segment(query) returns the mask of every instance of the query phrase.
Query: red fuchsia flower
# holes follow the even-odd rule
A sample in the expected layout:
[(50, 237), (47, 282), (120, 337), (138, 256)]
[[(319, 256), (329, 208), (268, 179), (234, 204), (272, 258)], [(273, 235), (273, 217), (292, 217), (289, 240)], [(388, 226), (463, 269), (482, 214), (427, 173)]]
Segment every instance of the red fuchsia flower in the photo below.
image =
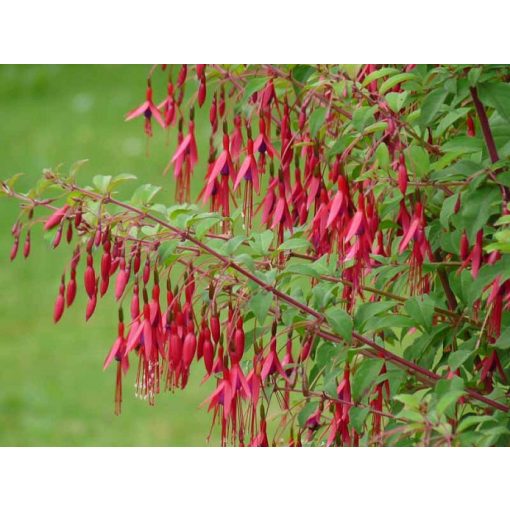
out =
[[(215, 135), (217, 131), (218, 127), (218, 112), (217, 97), (217, 93), (214, 93), (209, 112), (209, 119), (211, 127), (212, 133), (212, 135)], [(210, 143), (212, 143), (212, 140), (210, 140)]]
[(258, 163), (259, 167), (261, 173), (265, 173), (266, 153), (272, 160), (276, 154), (276, 152), (273, 146), (267, 133), (266, 123), (262, 115), (259, 120), (259, 134), (254, 142), (254, 151), (259, 153), (259, 159)]
[(318, 163), (318, 159), (314, 156), (313, 156), (307, 160), (307, 167), (306, 173), (310, 176), (306, 180), (306, 188), (308, 193), (306, 206), (309, 211), (311, 207), (314, 202), (317, 210), (319, 203), (320, 191), (323, 187), (323, 182), (322, 177)]
[(205, 72), (206, 64), (196, 64), (196, 68), (197, 78), (200, 80), (204, 78), (205, 76)]
[(344, 215), (352, 206), (349, 190), (348, 182), (344, 175), (340, 174), (337, 179), (338, 189), (336, 193), (328, 205), (328, 211), (329, 211), (326, 224), (326, 228), (329, 228), (335, 221), (343, 219)]
[(119, 311), (119, 316), (118, 335), (104, 361), (103, 370), (106, 370), (113, 360), (117, 360), (117, 371), (115, 397), (115, 414), (119, 415), (121, 411), (122, 395), (122, 374), (126, 375), (129, 369), (129, 360), (126, 351), (126, 340), (124, 334), (124, 326), (122, 308)]
[[(201, 196), (204, 203), (214, 194), (218, 194), (221, 202), (222, 214), (228, 217), (230, 213), (229, 200), (230, 195), (229, 176), (235, 183), (236, 174), (230, 154), (229, 143), (229, 137), (227, 133), (226, 125), (224, 125), (223, 144), (223, 150), (217, 159), (206, 177), (207, 181), (206, 185), (202, 191)], [(221, 179), (218, 185), (217, 178)]]
[(182, 87), (185, 83), (187, 75), (187, 64), (183, 64), (180, 69), (177, 80), (177, 87)]
[(120, 261), (120, 268), (116, 278), (115, 287), (115, 299), (118, 300), (122, 297), (123, 294), (129, 279), (129, 274), (130, 272), (128, 268), (126, 268), (126, 262), (123, 256)]
[(239, 365), (234, 364), (229, 371), (225, 363), (223, 367), (223, 377), (219, 379), (217, 387), (204, 403), (209, 403), (208, 411), (214, 409), (213, 426), (220, 412), (221, 428), (221, 441), (222, 445), (226, 445), (228, 436), (231, 435), (233, 444), (238, 438), (241, 443), (243, 442), (244, 426), (242, 418), (241, 399), (248, 399), (250, 395), (250, 389)]
[(11, 230), (11, 231), (12, 236), (13, 234), (14, 240), (10, 253), (10, 261), (12, 262), (16, 257), (18, 252), (19, 246), (19, 239), (21, 232), (21, 224), (17, 221), (13, 226)]
[(466, 120), (467, 128), (467, 136), (472, 137), (476, 136), (476, 132), (474, 122), (472, 117), (470, 116), (472, 115), (468, 115)]
[(52, 243), (54, 249), (58, 247), (60, 243), (62, 238), (64, 222), (63, 224), (62, 222), (58, 228)]
[(321, 428), (322, 424), (321, 421), (323, 410), (323, 402), (321, 401), (316, 409), (310, 416), (306, 421), (304, 427), (307, 431), (307, 441), (311, 442), (317, 430)]
[(469, 242), (467, 239), (463, 241), (461, 237), (461, 241), (464, 245), (461, 254), (461, 259), (464, 254), (464, 259), (460, 269), (461, 270), (467, 267), (471, 262), (471, 273), (474, 279), (477, 277), (479, 270), (481, 266), (483, 251), (483, 228), (477, 232), (475, 244), (473, 248), (467, 257), (465, 257), (466, 253), (465, 254), (466, 249), (469, 249)]
[(260, 189), (260, 184), (257, 164), (253, 152), (253, 142), (251, 139), (251, 133), (249, 132), (248, 136), (247, 155), (242, 164), (237, 175), (234, 186), (235, 191), (244, 178), (245, 184), (243, 202), (243, 213), (247, 232), (249, 232), (252, 226), (253, 210), (253, 191), (259, 195)]
[(259, 431), (253, 438), (250, 443), (250, 447), (268, 447), (269, 445), (267, 435), (267, 424), (265, 411), (263, 405), (261, 405), (260, 410), (260, 418)]
[(154, 104), (152, 98), (152, 89), (150, 80), (149, 79), (146, 94), (146, 100), (138, 107), (126, 114), (126, 122), (142, 115), (145, 117), (145, 132), (148, 136), (152, 136), (152, 128), (151, 119), (154, 117), (161, 127), (166, 128), (165, 123), (158, 109)]
[(426, 256), (429, 260), (433, 259), (432, 251), (425, 234), (425, 229), (426, 225), (424, 212), (422, 204), (419, 201), (416, 205), (415, 211), (407, 229), (404, 229), (403, 236), (399, 246), (399, 254), (402, 254), (413, 239), (414, 242), (410, 262), (410, 283), (412, 292), (417, 291), (421, 293), (427, 293), (429, 285), (428, 278), (423, 278), (421, 274), (421, 268)]
[(91, 298), (95, 295), (96, 291), (96, 278), (94, 269), (93, 264), (93, 259), (90, 253), (87, 256), (87, 266), (85, 270), (84, 277), (84, 284), (86, 292), (89, 298)]
[[(294, 139), (291, 129), (290, 120), (290, 113), (287, 99), (285, 99), (284, 106), (284, 110), (281, 122), (280, 129), (281, 151), (280, 158), (283, 168), (289, 168), (294, 156), (293, 144), (292, 143)], [(290, 189), (290, 174), (287, 176), (289, 180), (288, 185), (288, 189)]]
[(167, 96), (158, 106), (158, 110), (160, 110), (164, 117), (164, 122), (166, 128), (173, 125), (175, 121), (176, 117), (176, 104), (174, 96), (174, 89), (173, 85), (170, 80), (167, 86)]
[(61, 208), (54, 212), (46, 221), (44, 226), (44, 230), (50, 230), (58, 225), (60, 225), (64, 219), (68, 210), (69, 210), (69, 205), (66, 204)]
[(74, 301), (76, 294), (77, 289), (76, 278), (76, 270), (72, 268), (71, 270), (71, 274), (70, 279), (67, 286), (66, 293), (66, 301), (67, 307), (70, 307)]
[(409, 180), (407, 170), (405, 164), (405, 159), (403, 154), (401, 152), (398, 165), (398, 185), (401, 192), (404, 196), (406, 193)]
[(482, 359), (475, 365), (476, 369), (480, 371), (480, 382), (484, 385), (485, 391), (489, 393), (493, 391), (494, 387), (494, 376), (496, 372), (499, 373), (501, 379), (506, 385), (507, 378), (496, 350), (491, 350), (493, 351)]
[(338, 401), (334, 401), (334, 415), (330, 425), (330, 430), (326, 444), (329, 446), (337, 441), (342, 445), (351, 446), (351, 437), (349, 427), (350, 418), (349, 415), (351, 399), (350, 372), (349, 364), (347, 364), (344, 370), (343, 377), (337, 388)]
[[(381, 434), (382, 417), (380, 413), (383, 411), (383, 390), (385, 390), (387, 398), (389, 401), (390, 395), (389, 381), (387, 379), (383, 381), (376, 384), (374, 391), (375, 395), (370, 404), (372, 408), (379, 413), (373, 413), (373, 423), (372, 432), (375, 439)], [(384, 363), (379, 374), (381, 376), (386, 373), (386, 366)]]
[(55, 324), (60, 320), (63, 314), (65, 305), (65, 300), (64, 296), (65, 290), (65, 281), (63, 275), (61, 281), (59, 288), (59, 292), (55, 303), (54, 310), (54, 314), (53, 316)]
[(89, 298), (86, 309), (86, 322), (90, 319), (94, 312), (97, 304), (97, 293), (96, 293), (91, 297)]
[(176, 187), (176, 199), (181, 202), (185, 200), (189, 202), (190, 192), (190, 186), (191, 176), (198, 161), (198, 154), (195, 136), (194, 120), (193, 122), (194, 114), (193, 109), (191, 109), (190, 114), (189, 131), (187, 135), (183, 137), (182, 128), (182, 122), (179, 123), (178, 147), (165, 171), (166, 172), (170, 165), (174, 165), (174, 176), (177, 180)]
[(24, 258), (28, 258), (29, 254), (30, 254), (31, 244), (30, 230), (28, 230), (26, 235), (24, 244), (23, 249), (23, 254)]
[(263, 381), (264, 383), (269, 376), (278, 374), (283, 377), (286, 381), (290, 381), (285, 370), (284, 370), (277, 353), (277, 345), (276, 338), (273, 334), (269, 347), (269, 352), (265, 358), (262, 365), (261, 376), (262, 383)]
[(242, 126), (242, 120), (240, 115), (236, 115), (234, 118), (234, 128), (233, 133), (231, 137), (230, 148), (230, 153), (233, 161), (237, 164), (240, 156), (243, 145), (243, 138), (241, 126)]
[(200, 82), (199, 86), (197, 99), (199, 107), (201, 107), (205, 101), (206, 97), (207, 90), (206, 87), (206, 81), (205, 76), (200, 77)]
[(464, 230), (461, 236), (460, 243), (460, 250), (459, 248), (460, 258), (462, 262), (466, 261), (469, 256), (469, 241), (466, 233), (465, 230)]

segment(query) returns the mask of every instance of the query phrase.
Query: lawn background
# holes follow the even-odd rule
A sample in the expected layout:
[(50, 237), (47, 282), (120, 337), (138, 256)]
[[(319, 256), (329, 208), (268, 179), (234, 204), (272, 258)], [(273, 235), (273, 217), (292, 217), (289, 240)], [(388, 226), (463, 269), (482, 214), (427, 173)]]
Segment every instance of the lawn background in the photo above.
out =
[[(185, 392), (159, 394), (155, 408), (134, 397), (134, 369), (130, 371), (125, 387), (122, 416), (113, 415), (114, 367), (102, 372), (103, 360), (116, 334), (116, 308), (111, 295), (99, 302), (94, 317), (86, 324), (84, 319), (85, 301), (81, 288), (76, 302), (56, 327), (52, 320), (53, 307), (62, 270), (71, 253), (67, 246), (54, 251), (43, 238), (41, 226), (35, 227), (32, 237), (32, 254), (26, 262), (20, 254), (13, 263), (8, 262), (12, 241), (10, 230), (18, 214), (18, 204), (12, 199), (0, 198), (0, 413), (0, 446), (50, 446), (63, 445), (102, 446), (110, 445), (143, 446), (204, 446), (209, 432), (211, 418), (206, 409), (198, 407), (211, 390), (211, 385), (200, 386), (200, 375), (195, 374)], [(150, 66), (95, 66), (73, 65), (51, 66), (18, 66), (2, 65), (0, 71), (0, 178), (4, 179), (20, 171), (24, 174), (15, 187), (24, 192), (37, 181), (43, 168), (50, 168), (62, 163), (66, 168), (81, 158), (90, 160), (80, 172), (80, 182), (89, 183), (94, 174), (135, 173), (139, 184), (150, 182), (164, 186), (159, 200), (170, 204), (173, 199), (172, 176), (163, 177), (162, 172), (175, 146), (175, 132), (168, 142), (156, 124), (148, 158), (142, 118), (126, 124), (123, 115), (144, 100), (146, 76)], [(165, 91), (164, 76), (158, 72), (154, 86), (156, 99), (163, 98)], [(217, 435), (209, 443), (215, 445)]]

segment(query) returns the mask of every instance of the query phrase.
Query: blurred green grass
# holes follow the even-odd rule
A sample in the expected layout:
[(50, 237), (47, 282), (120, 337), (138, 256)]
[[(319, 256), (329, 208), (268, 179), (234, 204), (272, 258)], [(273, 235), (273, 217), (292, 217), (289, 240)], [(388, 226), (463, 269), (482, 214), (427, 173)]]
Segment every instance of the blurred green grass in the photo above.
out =
[[(211, 384), (200, 385), (201, 374), (194, 373), (187, 389), (183, 392), (161, 394), (153, 408), (134, 397), (134, 369), (125, 381), (123, 412), (119, 418), (113, 415), (114, 369), (102, 372), (102, 363), (116, 333), (116, 308), (111, 297), (101, 300), (92, 319), (86, 324), (84, 318), (85, 301), (82, 294), (56, 327), (52, 322), (52, 311), (62, 269), (71, 252), (69, 246), (52, 252), (39, 227), (32, 235), (32, 254), (26, 262), (21, 255), (12, 263), (8, 262), (12, 241), (10, 229), (18, 214), (18, 205), (14, 200), (1, 198), (0, 203), (0, 286), (2, 298), (0, 302), (0, 445), (147, 446), (201, 446), (206, 444), (211, 416), (198, 406), (211, 391)], [(87, 184), (95, 174), (135, 173), (141, 183), (150, 182), (164, 186), (160, 200), (169, 203), (173, 200), (171, 177), (162, 178), (162, 171), (170, 156), (173, 145), (167, 146), (163, 132), (155, 128), (155, 135), (150, 144), (150, 157), (146, 157), (146, 140), (141, 119), (127, 123), (123, 122), (123, 114), (143, 100), (148, 66), (2, 66), (0, 71), (0, 178), (4, 179), (20, 171), (24, 174), (15, 187), (24, 192), (41, 176), (41, 170), (62, 163), (67, 167), (77, 160), (90, 159), (80, 173), (80, 180)], [(156, 97), (164, 95), (164, 76), (158, 73), (159, 84), (155, 83)]]

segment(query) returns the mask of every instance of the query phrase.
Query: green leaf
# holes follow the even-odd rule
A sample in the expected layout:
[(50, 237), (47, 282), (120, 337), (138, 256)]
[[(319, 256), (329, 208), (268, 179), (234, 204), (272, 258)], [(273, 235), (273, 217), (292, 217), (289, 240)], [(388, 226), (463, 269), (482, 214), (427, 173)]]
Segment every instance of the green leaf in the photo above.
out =
[(254, 251), (261, 255), (266, 255), (269, 253), (269, 249), (274, 236), (273, 231), (267, 230), (260, 233), (253, 233), (249, 242), (250, 245)]
[(264, 324), (266, 318), (267, 318), (269, 309), (273, 300), (273, 295), (271, 292), (261, 291), (252, 296), (248, 304), (248, 308), (254, 313), (255, 317), (260, 325)]
[(320, 273), (310, 264), (292, 264), (287, 267), (285, 271), (289, 273), (302, 275), (316, 278), (320, 277)]
[(417, 177), (422, 177), (428, 174), (430, 169), (430, 160), (428, 152), (420, 146), (414, 145), (409, 148), (407, 153), (408, 159), (408, 166), (412, 172), (414, 172)]
[(343, 153), (344, 151), (351, 143), (355, 139), (355, 135), (350, 134), (339, 137), (334, 143), (331, 147), (328, 152), (328, 157), (330, 157)]
[(500, 203), (500, 192), (497, 188), (491, 187), (484, 187), (462, 195), (462, 206), (459, 212), (456, 216), (459, 220), (459, 227), (465, 229), (471, 243), (474, 243), (477, 232), (486, 225), (491, 214), (496, 211), (496, 204)]
[(109, 186), (112, 179), (111, 175), (97, 175), (93, 177), (92, 181), (94, 186), (99, 193), (106, 194), (108, 191)]
[(311, 136), (315, 137), (322, 126), (325, 120), (327, 111), (325, 107), (319, 107), (312, 112), (309, 118), (309, 124)]
[(351, 317), (343, 310), (339, 308), (336, 308), (327, 310), (325, 314), (329, 324), (334, 332), (340, 335), (344, 340), (349, 341), (352, 339), (353, 322)]
[(385, 67), (372, 72), (363, 80), (362, 85), (363, 87), (367, 87), (367, 85), (374, 81), (389, 75), (393, 75), (399, 71), (393, 67)]
[(504, 215), (498, 219), (494, 224), (494, 226), (497, 226), (510, 224), (510, 215)]
[(438, 113), (446, 98), (449, 93), (444, 89), (435, 89), (427, 95), (423, 102), (421, 109), (420, 117), (419, 121), (422, 128), (426, 127), (432, 123)]
[(510, 122), (510, 83), (505, 83), (500, 82), (496, 83), (483, 83), (478, 86), (479, 95), (482, 102), (488, 106), (495, 108), (498, 113), (505, 121)]
[(161, 244), (158, 250), (158, 254), (160, 259), (163, 264), (168, 265), (174, 261), (177, 260), (178, 256), (176, 249), (179, 243), (177, 240), (173, 240), (169, 241), (166, 241)]
[(505, 328), (497, 340), (495, 344), (496, 348), (503, 350), (508, 349), (510, 348), (510, 326), (506, 328)]
[(203, 218), (195, 227), (195, 234), (198, 239), (202, 239), (209, 231), (215, 225), (222, 221), (222, 219), (218, 217), (212, 217), (208, 218)]
[(363, 330), (363, 327), (367, 320), (376, 315), (380, 313), (385, 312), (393, 308), (398, 304), (394, 301), (382, 301), (378, 302), (364, 303), (358, 306), (355, 316), (354, 320), (354, 324), (357, 330)]
[(398, 113), (402, 108), (406, 100), (410, 93), (406, 91), (407, 92), (402, 92), (398, 93), (394, 92), (389, 93), (385, 96), (389, 106), (393, 112)]
[(244, 93), (241, 103), (246, 103), (254, 93), (260, 91), (266, 84), (269, 78), (265, 77), (255, 77), (248, 80), (244, 88)]
[(355, 402), (358, 402), (366, 391), (373, 385), (383, 366), (385, 360), (377, 359), (365, 359), (358, 368), (357, 368), (352, 381), (352, 396)]
[(398, 84), (408, 81), (412, 79), (416, 79), (415, 75), (411, 73), (401, 73), (391, 77), (387, 80), (380, 86), (379, 90), (380, 94), (384, 94)]
[(108, 189), (110, 192), (115, 188), (121, 184), (130, 180), (136, 180), (137, 176), (132, 174), (126, 173), (122, 173), (113, 177), (109, 186)]
[(405, 310), (409, 315), (418, 325), (422, 326), (425, 330), (429, 331), (432, 325), (432, 321), (434, 313), (434, 303), (428, 294), (421, 296), (416, 296), (407, 300), (404, 306)]
[(298, 423), (301, 428), (303, 428), (310, 417), (316, 410), (318, 406), (317, 402), (307, 402), (298, 415)]
[(306, 249), (310, 247), (310, 243), (307, 239), (301, 238), (291, 238), (281, 244), (278, 249), (280, 251), (289, 250), (293, 250)]
[(463, 349), (454, 352), (449, 355), (448, 360), (448, 364), (451, 370), (455, 371), (474, 353), (470, 350)]
[(454, 195), (447, 197), (443, 202), (439, 218), (440, 218), (440, 223), (444, 228), (448, 228), (449, 224), (449, 219), (454, 213), (455, 205), (458, 199), (458, 195), (454, 194)]
[(240, 235), (239, 236), (235, 236), (223, 244), (219, 250), (221, 254), (228, 256), (234, 255), (237, 250), (240, 246), (246, 239), (244, 236)]
[(144, 184), (137, 189), (134, 193), (131, 200), (134, 205), (145, 205), (150, 203), (155, 196), (162, 188), (151, 184)]
[(440, 415), (445, 414), (450, 415), (458, 399), (464, 395), (464, 391), (458, 390), (454, 390), (447, 393), (441, 397), (436, 405), (436, 410)]
[(358, 433), (358, 434), (362, 434), (365, 421), (370, 411), (369, 408), (361, 408), (353, 406), (349, 412), (350, 419), (350, 423)]
[(452, 152), (460, 154), (469, 154), (482, 151), (484, 146), (483, 142), (480, 138), (464, 136), (459, 136), (450, 139), (441, 146), (442, 150), (446, 152)]
[(292, 71), (292, 77), (297, 81), (301, 83), (306, 83), (307, 81), (314, 72), (314, 68), (309, 65), (299, 64), (294, 67)]
[(370, 123), (374, 121), (374, 113), (378, 107), (374, 106), (370, 107), (365, 106), (354, 111), (352, 118), (352, 125), (357, 132), (362, 132), (366, 126)]
[(385, 169), (389, 168), (390, 160), (389, 151), (387, 145), (384, 143), (380, 143), (382, 144), (379, 144), (374, 154), (380, 168)]

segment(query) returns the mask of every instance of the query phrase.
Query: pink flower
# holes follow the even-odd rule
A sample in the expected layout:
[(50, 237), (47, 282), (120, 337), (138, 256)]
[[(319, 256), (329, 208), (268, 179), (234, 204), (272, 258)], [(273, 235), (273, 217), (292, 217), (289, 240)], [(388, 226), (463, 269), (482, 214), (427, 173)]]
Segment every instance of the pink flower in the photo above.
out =
[(149, 80), (148, 85), (146, 92), (146, 100), (138, 107), (131, 111), (126, 114), (126, 121), (128, 121), (138, 117), (142, 115), (145, 117), (145, 132), (148, 136), (152, 136), (152, 129), (151, 120), (153, 116), (159, 124), (164, 128), (166, 127), (163, 119), (159, 111), (152, 101), (152, 88)]

